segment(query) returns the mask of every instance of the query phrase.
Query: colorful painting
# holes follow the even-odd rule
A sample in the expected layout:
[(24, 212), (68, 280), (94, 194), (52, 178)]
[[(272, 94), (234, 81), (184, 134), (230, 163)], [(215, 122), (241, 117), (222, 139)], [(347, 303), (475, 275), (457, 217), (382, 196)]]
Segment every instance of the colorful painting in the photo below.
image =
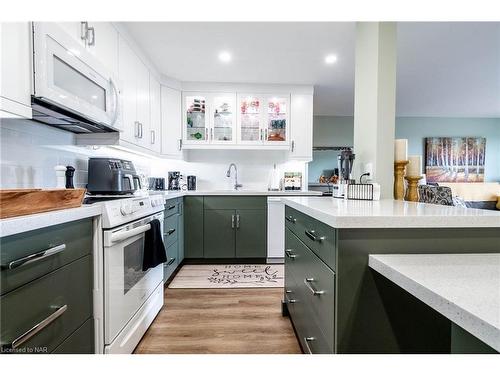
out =
[(471, 137), (435, 137), (431, 138), (426, 138), (426, 182), (484, 182), (484, 176), (486, 138), (479, 137), (475, 138)]

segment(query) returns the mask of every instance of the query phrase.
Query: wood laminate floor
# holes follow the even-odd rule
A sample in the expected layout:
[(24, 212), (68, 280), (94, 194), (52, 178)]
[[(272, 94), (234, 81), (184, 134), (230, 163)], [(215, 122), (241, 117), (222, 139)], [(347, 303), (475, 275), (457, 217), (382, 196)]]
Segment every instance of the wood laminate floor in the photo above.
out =
[(301, 351), (289, 319), (281, 315), (281, 300), (283, 293), (283, 288), (261, 288), (257, 289), (165, 289), (165, 305), (136, 348), (134, 353), (143, 354), (149, 353), (156, 354), (282, 354), (299, 354)]

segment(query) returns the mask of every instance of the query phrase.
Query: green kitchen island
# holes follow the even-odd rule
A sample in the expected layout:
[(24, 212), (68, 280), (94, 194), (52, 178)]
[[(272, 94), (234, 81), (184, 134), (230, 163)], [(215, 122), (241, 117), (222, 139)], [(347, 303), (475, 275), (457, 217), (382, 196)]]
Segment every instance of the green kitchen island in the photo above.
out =
[(421, 254), (500, 253), (500, 212), (390, 200), (372, 201), (353, 201), (322, 197), (284, 197), (286, 234), (285, 287), (283, 311), (289, 314), (304, 352), (319, 353), (452, 353), (452, 322), (444, 316), (368, 266), (369, 254)]

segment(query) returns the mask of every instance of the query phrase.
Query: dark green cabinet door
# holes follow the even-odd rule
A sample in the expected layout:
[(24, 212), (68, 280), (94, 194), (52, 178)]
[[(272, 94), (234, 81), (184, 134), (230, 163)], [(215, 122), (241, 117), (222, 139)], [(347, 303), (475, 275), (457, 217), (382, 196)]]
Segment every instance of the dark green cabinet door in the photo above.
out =
[(186, 196), (184, 202), (184, 256), (187, 258), (204, 258), (204, 245), (203, 241), (204, 237), (204, 213), (203, 202), (204, 198), (201, 196)]
[(266, 247), (267, 239), (267, 229), (266, 210), (258, 209), (247, 209), (243, 210), (236, 210), (236, 243), (235, 252), (237, 258), (265, 258), (267, 251)]
[(204, 258), (235, 258), (235, 210), (205, 210), (204, 217)]

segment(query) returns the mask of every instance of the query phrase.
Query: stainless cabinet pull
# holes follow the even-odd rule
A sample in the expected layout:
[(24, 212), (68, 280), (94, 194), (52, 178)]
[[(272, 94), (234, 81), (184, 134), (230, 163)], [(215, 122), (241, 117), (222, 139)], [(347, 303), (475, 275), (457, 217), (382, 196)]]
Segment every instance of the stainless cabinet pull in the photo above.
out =
[(286, 249), (285, 252), (286, 256), (292, 259), (295, 259), (296, 257), (296, 255), (292, 253), (292, 249)]
[(291, 146), (291, 151), (294, 152), (295, 145), (295, 141), (293, 140), (292, 139)]
[(177, 229), (170, 229), (167, 231), (167, 235), (169, 236), (173, 234), (176, 230)]
[(305, 278), (304, 281), (304, 283), (308, 289), (312, 292), (312, 294), (316, 296), (321, 295), (325, 293), (324, 290), (318, 290), (314, 289), (310, 283), (315, 281), (315, 279), (313, 278)]
[(167, 206), (167, 210), (171, 210), (175, 208), (176, 206), (177, 205), (172, 205), (168, 207)]
[(213, 140), (214, 139), (213, 134), (213, 128), (210, 128), (210, 139)]
[(54, 255), (63, 251), (67, 248), (65, 244), (59, 245), (30, 255), (10, 262), (8, 264), (0, 266), (3, 269), (14, 269), (35, 262), (39, 261), (48, 257)]
[(231, 228), (234, 229), (235, 227), (235, 215), (233, 214), (231, 218)]
[(304, 342), (307, 350), (307, 354), (313, 354), (311, 349), (309, 345), (309, 341), (310, 342), (317, 340), (313, 337), (304, 337)]
[(88, 26), (88, 22), (84, 21), (82, 22), (81, 23), (81, 36), (80, 36), (82, 40), (86, 41), (88, 38), (88, 31), (89, 27)]
[(178, 146), (178, 150), (181, 151), (182, 149), (182, 139), (179, 139)]
[(327, 238), (324, 236), (317, 236), (315, 230), (305, 230), (305, 234), (312, 240), (317, 242), (321, 242)]
[(262, 142), (263, 138), (263, 129), (260, 129), (260, 139)]
[(240, 227), (240, 216), (238, 213), (236, 216), (236, 228), (239, 229)]
[(285, 303), (289, 304), (287, 303), (293, 304), (297, 302), (297, 300), (295, 299), (290, 299), (286, 298), (285, 301)]
[(88, 35), (87, 42), (88, 46), (94, 46), (95, 44), (95, 31), (94, 27), (88, 27)]
[(139, 122), (137, 121), (134, 122), (135, 130), (135, 137), (138, 138), (139, 138)]
[(285, 293), (288, 294), (292, 293), (292, 290), (286, 290)]
[(143, 136), (143, 125), (140, 121), (139, 126), (140, 124), (140, 137), (142, 140)]
[(290, 215), (285, 217), (287, 221), (294, 223), (297, 221), (294, 217), (293, 219), (293, 216)]
[(175, 262), (176, 258), (173, 258), (169, 260), (167, 264), (167, 266), (169, 266)]
[(151, 130), (151, 144), (155, 144), (155, 131), (153, 130)]
[(57, 308), (57, 310), (46, 318), (15, 339), (8, 347), (14, 349), (20, 346), (24, 343), (29, 340), (53, 322), (63, 314), (67, 309), (67, 305), (63, 305), (62, 307)]
[(205, 140), (208, 140), (208, 127), (206, 127), (205, 130)]
[(265, 132), (265, 136), (264, 140), (267, 141), (268, 141), (268, 130), (266, 127)]

